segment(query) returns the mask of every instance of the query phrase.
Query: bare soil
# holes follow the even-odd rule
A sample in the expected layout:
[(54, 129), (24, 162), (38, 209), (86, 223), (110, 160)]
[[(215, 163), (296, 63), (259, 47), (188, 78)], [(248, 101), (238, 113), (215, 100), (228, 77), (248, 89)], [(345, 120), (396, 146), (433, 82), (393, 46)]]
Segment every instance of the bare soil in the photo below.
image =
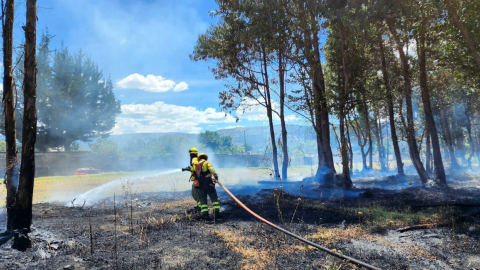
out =
[[(307, 246), (259, 222), (219, 191), (223, 201), (223, 219), (206, 221), (202, 220), (197, 213), (188, 212), (195, 205), (188, 192), (124, 194), (115, 198), (107, 198), (89, 207), (71, 207), (49, 203), (34, 204), (34, 229), (30, 234), (34, 245), (24, 253), (11, 249), (12, 239), (4, 237), (0, 249), (0, 269), (359, 269), (358, 267)], [(477, 188), (461, 187), (442, 189), (410, 186), (399, 190), (366, 188), (358, 190), (359, 197), (319, 198), (309, 198), (298, 195), (290, 195), (274, 189), (265, 189), (253, 195), (239, 196), (240, 200), (260, 215), (303, 237), (347, 255), (384, 269), (480, 269), (480, 194)], [(400, 232), (396, 229), (425, 223), (434, 224), (431, 228)], [(2, 226), (6, 222), (2, 214)]]

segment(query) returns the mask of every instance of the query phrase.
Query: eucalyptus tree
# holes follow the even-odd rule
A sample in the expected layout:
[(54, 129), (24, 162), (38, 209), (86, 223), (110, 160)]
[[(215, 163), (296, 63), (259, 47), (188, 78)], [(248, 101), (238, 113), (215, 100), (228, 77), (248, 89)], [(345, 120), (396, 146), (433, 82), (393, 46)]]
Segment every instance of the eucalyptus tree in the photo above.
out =
[[(286, 95), (285, 77), (287, 68), (287, 55), (290, 49), (286, 15), (282, 10), (278, 1), (240, 1), (218, 0), (219, 9), (214, 13), (219, 19), (217, 24), (209, 28), (205, 34), (200, 35), (191, 58), (194, 61), (214, 59), (217, 67), (211, 69), (217, 79), (233, 79), (233, 82), (226, 85), (229, 90), (221, 92), (219, 96), (223, 110), (245, 110), (249, 99), (254, 100), (256, 104), (266, 108), (270, 131), (275, 179), (280, 177), (278, 162), (276, 139), (273, 124), (274, 113), (279, 116), (282, 128), (283, 174), (283, 178), (287, 179), (288, 157), (288, 151), (284, 104)], [(280, 112), (275, 111), (272, 94), (274, 85), (277, 81), (279, 86)], [(278, 75), (278, 80), (273, 79), (274, 75)]]
[[(417, 29), (417, 37), (419, 65), (419, 78), (421, 94), (427, 130), (427, 136), (430, 136), (433, 152), (434, 173), (434, 177), (437, 183), (441, 185), (446, 185), (446, 177), (440, 147), (439, 139), (431, 106), (430, 97), (428, 86), (428, 78), (426, 64), (426, 50), (427, 52), (426, 33), (428, 24), (435, 20), (434, 16), (434, 12), (429, 4), (428, 0), (420, 1), (418, 8), (420, 12), (418, 19), (420, 23)], [(456, 161), (455, 157), (453, 160)]]
[(407, 140), (409, 148), (409, 152), (412, 163), (420, 177), (423, 184), (427, 183), (429, 177), (420, 158), (420, 155), (416, 139), (412, 100), (412, 86), (411, 69), (406, 52), (404, 51), (404, 47), (408, 48), (407, 44), (410, 40), (409, 34), (412, 30), (412, 24), (410, 20), (408, 20), (408, 14), (411, 14), (412, 5), (408, 5), (403, 2), (392, 4), (385, 17), (385, 21), (396, 45), (401, 64), (404, 83), (404, 94), (406, 109), (406, 114), (407, 118), (406, 125)]

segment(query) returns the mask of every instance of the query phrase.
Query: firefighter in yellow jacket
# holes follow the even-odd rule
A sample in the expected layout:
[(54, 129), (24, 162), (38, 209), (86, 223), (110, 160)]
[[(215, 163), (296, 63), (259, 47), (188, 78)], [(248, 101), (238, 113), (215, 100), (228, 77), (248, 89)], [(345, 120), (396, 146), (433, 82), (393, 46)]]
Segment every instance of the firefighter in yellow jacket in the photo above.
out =
[(220, 211), (219, 198), (215, 188), (215, 184), (218, 180), (218, 176), (214, 169), (212, 165), (208, 160), (208, 156), (204, 153), (200, 153), (197, 159), (197, 163), (192, 166), (192, 171), (194, 174), (194, 185), (198, 193), (198, 198), (200, 202), (201, 212), (204, 219), (209, 217), (208, 210), (209, 212), (208, 206), (207, 195), (209, 196), (212, 203), (213, 212), (216, 218), (221, 218)]
[[(195, 148), (191, 148), (190, 150), (189, 148), (190, 162), (190, 166), (196, 166), (193, 164), (197, 163), (198, 155), (198, 150)], [(196, 209), (194, 208), (195, 211), (200, 211), (201, 207), (201, 205), (198, 196), (198, 192), (192, 183), (192, 189), (191, 193), (193, 198), (196, 202), (197, 204)], [(192, 182), (195, 180), (194, 173), (190, 168), (191, 172), (191, 175), (189, 181), (193, 181)]]

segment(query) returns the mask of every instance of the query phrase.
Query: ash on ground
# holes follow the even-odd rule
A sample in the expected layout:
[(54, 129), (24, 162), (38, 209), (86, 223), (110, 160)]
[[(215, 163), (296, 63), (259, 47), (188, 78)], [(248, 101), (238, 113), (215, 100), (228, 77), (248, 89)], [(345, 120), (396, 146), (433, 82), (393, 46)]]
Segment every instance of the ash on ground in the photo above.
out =
[[(38, 204), (34, 206), (34, 227), (30, 235), (34, 245), (24, 253), (11, 249), (12, 239), (5, 239), (0, 247), (0, 269), (323, 269), (337, 265), (344, 269), (358, 269), (358, 267), (314, 249), (259, 222), (221, 192), (224, 219), (203, 221), (198, 213), (190, 211), (196, 203), (189, 197), (189, 192), (174, 193), (126, 194), (119, 197), (105, 199), (91, 206), (73, 207), (56, 204)], [(243, 195), (238, 198), (261, 216), (297, 234), (326, 247), (383, 269), (480, 269), (480, 190), (462, 186), (446, 189), (412, 186), (401, 189), (387, 189), (371, 188), (364, 184), (357, 197), (311, 198), (297, 194), (292, 195), (279, 189), (264, 189), (253, 195)]]

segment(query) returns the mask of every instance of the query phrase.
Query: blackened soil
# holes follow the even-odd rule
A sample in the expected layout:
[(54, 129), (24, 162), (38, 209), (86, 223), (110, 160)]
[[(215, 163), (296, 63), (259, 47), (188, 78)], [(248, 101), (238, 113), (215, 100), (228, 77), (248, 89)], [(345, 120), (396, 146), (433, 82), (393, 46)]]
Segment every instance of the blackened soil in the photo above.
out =
[[(342, 267), (333, 269), (358, 269), (358, 267), (311, 248), (257, 221), (231, 200), (223, 200), (223, 220), (204, 221), (195, 213), (188, 212), (195, 205), (186, 192), (174, 195), (154, 194), (126, 195), (113, 202), (111, 198), (88, 208), (71, 207), (52, 204), (34, 204), (34, 228), (30, 236), (33, 241), (33, 247), (25, 252), (11, 250), (12, 238), (0, 245), (0, 269), (326, 269), (335, 265)], [(288, 195), (275, 190), (264, 190), (253, 196), (243, 196), (239, 199), (257, 213), (275, 223), (315, 242), (383, 269), (480, 269), (480, 228), (479, 207), (474, 205), (478, 194), (460, 193), (454, 191), (413, 188), (398, 192), (368, 189), (358, 198), (328, 200), (312, 199)], [(375, 208), (382, 205), (386, 211), (438, 213), (439, 224), (431, 228), (398, 232), (395, 224), (387, 226), (368, 221), (351, 209)], [(404, 225), (416, 225), (417, 221), (413, 220)]]

